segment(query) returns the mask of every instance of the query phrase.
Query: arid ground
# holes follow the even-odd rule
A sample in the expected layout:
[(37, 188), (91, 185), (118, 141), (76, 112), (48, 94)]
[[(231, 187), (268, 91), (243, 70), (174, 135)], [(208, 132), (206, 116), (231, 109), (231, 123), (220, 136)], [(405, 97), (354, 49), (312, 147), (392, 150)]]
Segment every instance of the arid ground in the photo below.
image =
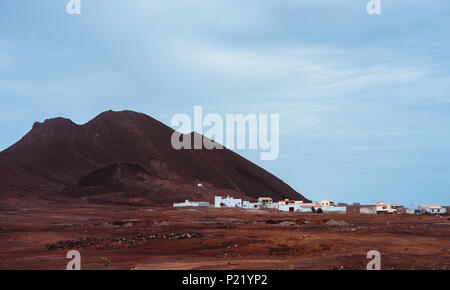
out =
[(47, 205), (44, 209), (30, 207), (17, 209), (1, 209), (0, 214), (0, 269), (65, 269), (68, 261), (65, 254), (71, 249), (77, 249), (81, 254), (82, 269), (269, 269), (365, 269), (369, 260), (366, 256), (369, 250), (378, 250), (381, 254), (381, 269), (450, 269), (450, 216), (444, 216), (312, 214), (286, 213), (270, 210), (254, 210), (199, 208), (147, 207), (93, 205), (89, 204), (72, 205), (57, 206)]

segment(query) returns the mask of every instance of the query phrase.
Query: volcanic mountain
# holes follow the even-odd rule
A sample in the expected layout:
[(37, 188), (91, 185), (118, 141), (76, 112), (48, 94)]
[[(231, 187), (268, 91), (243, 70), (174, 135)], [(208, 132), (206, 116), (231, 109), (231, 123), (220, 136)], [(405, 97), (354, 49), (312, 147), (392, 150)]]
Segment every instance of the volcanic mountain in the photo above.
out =
[(106, 203), (161, 204), (187, 199), (212, 201), (215, 194), (228, 194), (253, 200), (259, 196), (269, 196), (277, 200), (288, 198), (307, 201), (304, 197), (276, 177), (230, 150), (176, 150), (172, 148), (171, 141), (173, 129), (144, 114), (128, 111), (106, 111), (84, 125), (77, 125), (68, 119), (60, 118), (49, 119), (42, 123), (36, 122), (30, 132), (14, 145), (0, 153), (0, 199), (29, 197), (54, 200), (65, 199), (83, 199), (91, 202)]

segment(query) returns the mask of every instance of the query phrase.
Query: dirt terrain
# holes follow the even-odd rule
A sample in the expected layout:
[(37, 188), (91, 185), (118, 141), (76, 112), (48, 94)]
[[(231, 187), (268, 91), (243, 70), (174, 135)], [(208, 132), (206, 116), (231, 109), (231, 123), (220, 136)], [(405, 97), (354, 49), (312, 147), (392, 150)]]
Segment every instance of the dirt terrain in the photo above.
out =
[(82, 269), (281, 269), (365, 269), (368, 262), (367, 251), (378, 250), (381, 254), (381, 269), (450, 269), (450, 216), (444, 216), (314, 214), (285, 213), (271, 210), (254, 210), (199, 208), (146, 207), (81, 204), (39, 206), (0, 208), (0, 269), (65, 269), (67, 262), (66, 253), (71, 249), (80, 250)]

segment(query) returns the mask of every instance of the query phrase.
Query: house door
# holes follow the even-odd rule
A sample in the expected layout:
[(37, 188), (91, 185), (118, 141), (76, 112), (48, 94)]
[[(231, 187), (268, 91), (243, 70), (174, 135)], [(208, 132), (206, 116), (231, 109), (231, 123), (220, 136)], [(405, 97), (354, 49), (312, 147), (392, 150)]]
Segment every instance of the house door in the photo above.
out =
[(289, 211), (292, 212), (294, 212), (294, 207), (289, 207)]

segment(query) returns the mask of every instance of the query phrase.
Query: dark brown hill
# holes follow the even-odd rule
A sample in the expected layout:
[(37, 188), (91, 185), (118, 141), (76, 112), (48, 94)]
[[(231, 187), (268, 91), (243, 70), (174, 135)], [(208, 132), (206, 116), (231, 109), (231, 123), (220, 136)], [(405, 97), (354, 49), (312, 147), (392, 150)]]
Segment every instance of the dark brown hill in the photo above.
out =
[[(31, 131), (18, 142), (0, 154), (0, 195), (16, 195), (38, 194), (42, 197), (50, 190), (52, 196), (70, 196), (75, 197), (114, 194), (123, 197), (132, 196), (142, 202), (155, 202), (160, 203), (178, 201), (185, 198), (192, 199), (204, 198), (212, 201), (213, 195), (230, 193), (254, 199), (261, 195), (270, 196), (277, 200), (287, 198), (302, 200), (307, 200), (278, 178), (230, 150), (174, 150), (170, 141), (173, 130), (160, 122), (144, 114), (128, 111), (115, 112), (109, 111), (101, 114), (84, 125), (78, 125), (67, 119), (61, 118), (49, 119), (42, 123), (35, 123)], [(204, 183), (204, 188), (196, 188), (196, 183)]]

